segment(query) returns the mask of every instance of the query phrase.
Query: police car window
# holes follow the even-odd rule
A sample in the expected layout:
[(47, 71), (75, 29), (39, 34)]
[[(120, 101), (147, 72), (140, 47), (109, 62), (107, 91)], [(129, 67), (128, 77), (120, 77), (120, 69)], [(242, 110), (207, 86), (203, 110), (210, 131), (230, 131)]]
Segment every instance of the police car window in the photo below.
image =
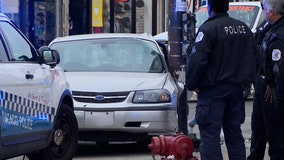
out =
[(6, 22), (0, 22), (1, 24), (0, 26), (3, 33), (8, 44), (9, 50), (11, 51), (12, 57), (14, 61), (28, 61), (32, 60), (33, 56), (32, 55), (33, 50), (29, 44), (16, 29)]
[(265, 20), (265, 16), (263, 12), (262, 12), (259, 20), (257, 26), (258, 26)]
[(8, 61), (7, 53), (4, 46), (3, 38), (0, 34), (0, 62), (3, 62)]
[(4, 47), (3, 41), (2, 40), (2, 36), (0, 39), (0, 62), (7, 61), (8, 60), (6, 51)]
[(260, 8), (257, 6), (252, 6), (240, 5), (236, 5), (234, 6), (230, 6), (229, 10), (228, 12), (231, 17), (238, 19), (246, 23), (246, 25), (252, 28), (256, 19), (256, 17), (258, 13)]
[[(252, 28), (255, 22), (256, 18), (257, 15), (260, 9), (258, 6), (254, 6), (238, 5), (230, 5), (228, 13), (231, 17), (238, 19), (244, 22), (251, 28)], [(199, 28), (208, 18), (207, 8), (205, 7), (201, 7), (196, 13), (196, 20), (197, 20), (196, 24), (196, 28)]]
[(196, 13), (196, 28), (199, 28), (205, 21), (206, 19), (207, 21), (208, 17), (207, 8), (205, 7), (201, 7)]

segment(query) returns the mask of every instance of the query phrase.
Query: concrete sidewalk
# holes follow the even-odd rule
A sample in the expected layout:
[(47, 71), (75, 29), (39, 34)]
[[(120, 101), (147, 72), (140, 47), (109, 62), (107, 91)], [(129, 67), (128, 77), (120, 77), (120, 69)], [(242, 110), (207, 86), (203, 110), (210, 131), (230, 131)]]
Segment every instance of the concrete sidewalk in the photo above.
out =
[[(253, 103), (253, 99), (250, 99), (245, 102), (245, 110), (246, 116), (244, 124), (241, 125), (242, 132), (245, 139), (246, 151), (247, 156), (249, 155), (250, 151), (250, 146), (251, 128), (251, 116)], [(188, 119), (191, 119), (194, 115), (195, 114), (196, 102), (194, 101), (188, 103), (189, 111)], [(221, 137), (221, 143), (220, 141), (222, 151), (223, 153), (223, 160), (229, 160), (227, 150), (223, 140), (225, 139)], [(200, 139), (199, 134), (198, 126), (195, 126), (193, 129), (192, 133), (195, 133), (198, 139)], [(200, 160), (200, 153), (198, 152), (194, 152), (194, 156), (195, 156)], [(270, 159), (267, 153), (267, 148), (266, 150), (265, 157), (264, 159), (266, 160)]]
[[(245, 138), (246, 153), (247, 157), (250, 153), (250, 146), (251, 128), (250, 126), (251, 122), (251, 117), (249, 116), (247, 116), (244, 124), (241, 126), (244, 138)], [(220, 135), (221, 141), (220, 143), (223, 155), (223, 160), (229, 160), (228, 155), (228, 153), (225, 145), (224, 138), (222, 135)], [(193, 133), (197, 135), (195, 136), (199, 139), (200, 139), (199, 134), (198, 126), (195, 126), (193, 129)], [(199, 151), (195, 151), (192, 155), (199, 159), (197, 160), (201, 160), (200, 156), (200, 152)], [(264, 159), (266, 160), (270, 159), (267, 152), (268, 150), (268, 148), (267, 147)]]
[[(221, 145), (223, 156), (223, 160), (229, 160), (228, 155), (227, 149), (226, 148), (224, 144), (222, 145)], [(246, 141), (246, 155), (248, 156), (250, 152), (249, 153), (250, 143), (249, 141)], [(199, 159), (197, 160), (201, 160), (200, 156), (200, 152), (194, 152), (193, 155), (194, 156), (197, 158)], [(267, 148), (266, 151), (265, 155), (264, 160), (266, 160), (270, 159), (267, 152)]]

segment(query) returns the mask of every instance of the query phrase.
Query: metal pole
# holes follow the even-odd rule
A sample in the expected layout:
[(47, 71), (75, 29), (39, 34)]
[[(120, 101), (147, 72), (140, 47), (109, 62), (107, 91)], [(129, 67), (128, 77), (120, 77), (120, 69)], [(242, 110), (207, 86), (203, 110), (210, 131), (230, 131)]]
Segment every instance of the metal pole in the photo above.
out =
[[(186, 62), (183, 58), (182, 53), (182, 12), (176, 11), (176, 0), (169, 0), (169, 12), (168, 37), (169, 37), (168, 41), (170, 48), (168, 59), (169, 65), (169, 69), (175, 79), (178, 80), (179, 76), (181, 76), (185, 70), (184, 71)], [(187, 122), (188, 111), (187, 96), (187, 89), (185, 88), (182, 93), (180, 97), (177, 109), (178, 117), (178, 131), (184, 133), (182, 134), (188, 135)]]

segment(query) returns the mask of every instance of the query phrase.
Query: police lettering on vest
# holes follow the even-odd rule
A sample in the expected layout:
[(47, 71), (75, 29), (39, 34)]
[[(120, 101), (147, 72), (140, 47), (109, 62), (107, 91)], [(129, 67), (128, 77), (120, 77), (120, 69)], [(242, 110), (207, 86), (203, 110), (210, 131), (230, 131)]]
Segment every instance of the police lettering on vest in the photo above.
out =
[(227, 35), (228, 34), (232, 34), (230, 35), (235, 34), (246, 34), (245, 26), (241, 25), (242, 26), (228, 26), (224, 27), (224, 29)]

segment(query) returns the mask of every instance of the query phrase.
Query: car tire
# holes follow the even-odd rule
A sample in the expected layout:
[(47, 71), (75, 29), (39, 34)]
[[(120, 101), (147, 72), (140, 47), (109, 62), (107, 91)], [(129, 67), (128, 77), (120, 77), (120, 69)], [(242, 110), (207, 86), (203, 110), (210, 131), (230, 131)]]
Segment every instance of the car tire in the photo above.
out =
[(62, 104), (58, 117), (56, 121), (55, 126), (53, 133), (52, 139), (50, 143), (46, 148), (35, 153), (28, 154), (27, 157), (31, 160), (40, 160), (38, 159), (45, 160), (71, 160), (74, 156), (76, 152), (78, 144), (78, 126), (76, 117), (72, 109), (68, 105)]

